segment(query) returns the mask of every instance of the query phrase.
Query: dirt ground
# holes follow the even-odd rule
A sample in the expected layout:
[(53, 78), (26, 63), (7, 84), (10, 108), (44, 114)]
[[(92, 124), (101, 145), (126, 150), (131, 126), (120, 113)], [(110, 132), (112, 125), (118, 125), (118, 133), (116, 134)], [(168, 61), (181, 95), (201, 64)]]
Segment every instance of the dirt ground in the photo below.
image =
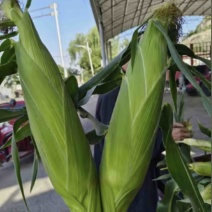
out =
[[(21, 165), (22, 177), (24, 188), (26, 194), (26, 198), (29, 208), (31, 212), (65, 212), (69, 211), (60, 197), (54, 190), (48, 178), (41, 162), (39, 163), (38, 177), (33, 190), (31, 193), (29, 192), (32, 172), (33, 155), (31, 155), (21, 160)], [(25, 208), (19, 188), (17, 184), (14, 172), (14, 168), (11, 161), (0, 167), (0, 212), (23, 212), (27, 211)], [(185, 101), (185, 119), (189, 119), (193, 126), (194, 136), (195, 138), (204, 139), (208, 139), (198, 130), (198, 120), (206, 127), (211, 128), (211, 120), (202, 105), (200, 97), (192, 97), (186, 96)], [(94, 114), (97, 97), (95, 95), (86, 107), (92, 114)], [(92, 126), (88, 122), (84, 120), (83, 124), (85, 131), (91, 130)], [(170, 94), (165, 92), (164, 97), (164, 102), (170, 102)], [(202, 154), (204, 152), (194, 150), (192, 150), (198, 154)]]

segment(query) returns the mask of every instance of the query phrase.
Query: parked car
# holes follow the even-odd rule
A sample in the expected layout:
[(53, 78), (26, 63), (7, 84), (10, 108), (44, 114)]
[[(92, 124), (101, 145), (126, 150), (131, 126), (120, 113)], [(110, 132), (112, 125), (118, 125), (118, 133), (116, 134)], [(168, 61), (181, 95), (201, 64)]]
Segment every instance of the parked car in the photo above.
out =
[[(11, 138), (13, 130), (13, 126), (16, 120), (17, 119), (13, 119), (7, 122), (1, 123), (0, 124), (0, 146), (4, 145), (7, 141)], [(31, 137), (28, 137), (17, 143), (18, 148), (20, 157), (21, 157), (25, 156), (33, 151), (33, 145), (31, 139)], [(9, 103), (6, 103), (0, 104), (0, 109), (11, 109), (15, 110), (23, 108), (25, 105), (24, 101), (16, 101), (15, 99), (11, 99)], [(0, 162), (4, 162), (9, 160), (11, 157), (11, 146), (10, 146), (0, 150)]]
[[(207, 80), (211, 81), (211, 70), (205, 65), (200, 65), (195, 67)], [(190, 95), (198, 95), (198, 92), (197, 91), (189, 81), (187, 79), (186, 84), (186, 92)], [(208, 89), (203, 83), (200, 78), (196, 77), (195, 78), (196, 80), (199, 85), (205, 94), (207, 96), (211, 96), (211, 90)]]

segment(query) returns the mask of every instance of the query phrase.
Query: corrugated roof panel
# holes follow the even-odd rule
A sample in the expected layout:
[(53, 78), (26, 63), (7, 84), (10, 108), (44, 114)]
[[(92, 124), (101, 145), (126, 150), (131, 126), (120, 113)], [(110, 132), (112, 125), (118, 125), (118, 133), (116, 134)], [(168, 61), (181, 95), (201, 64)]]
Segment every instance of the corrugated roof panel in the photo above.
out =
[[(107, 40), (124, 31), (139, 25), (151, 15), (157, 8), (161, 6), (162, 3), (169, 0), (90, 0), (94, 15), (97, 23), (100, 16), (103, 24), (104, 34), (104, 39)], [(180, 8), (184, 15), (210, 15), (211, 9), (211, 0), (175, 0), (175, 4)]]
[(207, 2), (197, 2), (193, 4), (193, 6), (187, 9), (186, 13), (191, 14), (199, 14), (199, 15), (201, 14), (206, 15), (205, 12), (205, 10), (206, 12), (209, 7), (210, 9), (210, 5), (209, 1)]
[(107, 10), (111, 9), (111, 2), (109, 1), (104, 1), (106, 2), (102, 3), (102, 8), (101, 6), (102, 10), (102, 13), (106, 12)]
[(139, 17), (138, 16), (134, 18), (131, 24), (131, 29), (132, 27), (133, 26), (138, 26), (139, 24), (138, 25), (139, 20)]
[(113, 33), (114, 34), (118, 35), (119, 33), (117, 32), (121, 31), (122, 27), (123, 26), (119, 25), (115, 27), (114, 26)]
[(132, 21), (133, 18), (134, 20), (134, 13), (133, 15), (132, 13), (128, 15), (125, 19), (126, 22), (130, 20)]

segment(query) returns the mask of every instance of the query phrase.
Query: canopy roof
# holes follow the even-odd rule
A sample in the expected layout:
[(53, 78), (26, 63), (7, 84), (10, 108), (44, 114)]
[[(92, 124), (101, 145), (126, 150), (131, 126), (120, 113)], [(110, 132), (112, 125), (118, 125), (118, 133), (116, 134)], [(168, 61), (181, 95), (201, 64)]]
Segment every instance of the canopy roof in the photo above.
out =
[[(90, 0), (91, 5), (96, 22), (99, 28), (99, 21), (101, 21), (104, 41), (106, 41), (122, 32), (139, 25), (145, 21), (152, 13), (156, 8), (160, 7), (162, 3), (169, 1), (167, 0)], [(202, 16), (211, 15), (211, 0), (175, 0), (174, 2), (183, 13), (185, 15), (189, 16), (200, 15)]]

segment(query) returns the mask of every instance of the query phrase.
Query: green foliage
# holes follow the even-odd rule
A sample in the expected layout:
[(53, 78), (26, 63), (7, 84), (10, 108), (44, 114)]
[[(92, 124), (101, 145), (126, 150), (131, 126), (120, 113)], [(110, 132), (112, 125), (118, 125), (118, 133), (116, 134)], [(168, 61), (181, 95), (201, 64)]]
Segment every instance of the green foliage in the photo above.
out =
[(76, 61), (78, 57), (81, 57), (83, 52), (85, 51), (81, 48), (78, 48), (74, 46), (77, 45), (84, 45), (86, 40), (86, 36), (84, 34), (80, 33), (78, 34), (76, 34), (75, 39), (76, 40), (71, 41), (69, 45), (68, 51), (71, 59), (72, 61)]
[(124, 49), (129, 45), (130, 41), (126, 38), (124, 38), (120, 45), (120, 48), (123, 49)]
[[(84, 73), (84, 80), (86, 81), (92, 77), (92, 76), (88, 54), (86, 51), (81, 58), (79, 62), (80, 67), (84, 70), (85, 70)], [(101, 52), (98, 50), (100, 49), (94, 48), (92, 51), (91, 57), (93, 65), (95, 75), (97, 73), (98, 73), (101, 68)]]
[(184, 159), (180, 150), (177, 145), (174, 141), (171, 134), (172, 130), (171, 131), (172, 127), (173, 119), (172, 121), (173, 114), (171, 106), (169, 104), (165, 104), (163, 108), (160, 123), (161, 128), (163, 133), (163, 137), (165, 145), (166, 151), (166, 161), (168, 168), (169, 172), (174, 180), (176, 182), (183, 193), (185, 195), (189, 198), (191, 204), (195, 212), (196, 211), (207, 211), (202, 198), (197, 187), (197, 184), (192, 176)]
[[(3, 35), (1, 34), (5, 35), (12, 31), (14, 26), (11, 21), (7, 21), (9, 20), (4, 16), (2, 9), (0, 7), (0, 34)], [(2, 2), (1, 0), (0, 3)]]
[(18, 77), (17, 70), (17, 65), (15, 59), (15, 55), (14, 44), (12, 40), (10, 39), (6, 39), (1, 43), (0, 48), (1, 55), (0, 60), (0, 85), (4, 80), (4, 85), (8, 87), (10, 87), (15, 84), (20, 84), (19, 75)]
[[(168, 44), (169, 50), (176, 64), (201, 94), (200, 89), (191, 75), (189, 69), (181, 60), (179, 53), (175, 48), (159, 21), (150, 22), (151, 26), (156, 26), (154, 31), (143, 37), (144, 41), (141, 47), (137, 45), (137, 34), (130, 45), (97, 74), (101, 66), (100, 43), (97, 28), (92, 28), (87, 35), (78, 34), (75, 40), (70, 43), (69, 53), (72, 59), (80, 64), (89, 78), (91, 73), (88, 52), (85, 46), (87, 42), (92, 50), (92, 60), (96, 75), (79, 87), (76, 79), (73, 75), (64, 82), (58, 72), (64, 73), (63, 68), (55, 64), (53, 59), (39, 39), (26, 10), (21, 18), (14, 15), (14, 19), (18, 24), (21, 42), (16, 43), (16, 58), (12, 57), (14, 52), (10, 51), (4, 57), (6, 65), (11, 58), (17, 61), (24, 91), (25, 100), (30, 123), (21, 128), (22, 124), (28, 120), (25, 109), (17, 111), (0, 110), (0, 118), (4, 120), (11, 118), (23, 116), (15, 122), (12, 140), (12, 149), (17, 178), (24, 198), (23, 188), (20, 171), (20, 165), (17, 152), (16, 142), (25, 135), (33, 134), (43, 162), (55, 189), (63, 198), (68, 207), (75, 211), (101, 211), (101, 201), (104, 202), (105, 211), (114, 211), (115, 207), (120, 211), (126, 211), (138, 188), (138, 184), (144, 176), (151, 153), (151, 147), (155, 130), (160, 116), (162, 121), (161, 127), (163, 131), (166, 149), (166, 161), (170, 175), (175, 181), (167, 184), (166, 189), (168, 193), (160, 204), (161, 210), (168, 209), (172, 212), (178, 187), (190, 200), (178, 201), (182, 211), (191, 206), (198, 211), (207, 211), (195, 181), (182, 156), (181, 151), (172, 139), (171, 134), (173, 113), (169, 104), (165, 106), (161, 116), (160, 106), (162, 99), (167, 57), (166, 50), (166, 42), (160, 49), (162, 33)], [(115, 109), (114, 117), (106, 137), (106, 150), (101, 167), (100, 180), (102, 195), (100, 200), (98, 178), (92, 158), (87, 139), (91, 143), (97, 143), (106, 132), (107, 128), (96, 120), (80, 106), (87, 103), (93, 93), (103, 93), (108, 91), (121, 83), (122, 79), (122, 84), (118, 104)], [(77, 115), (76, 109), (83, 118), (88, 118), (95, 126), (95, 130), (88, 133), (85, 137)], [(124, 76), (120, 71), (120, 67), (129, 60), (131, 55), (133, 59), (128, 72)], [(32, 181), (32, 188), (37, 174), (38, 156), (35, 158)], [(119, 40), (116, 36), (114, 44), (114, 56), (119, 52)], [(147, 42), (152, 36), (156, 38), (151, 45)], [(176, 95), (175, 84), (172, 84), (172, 95)], [(210, 105), (206, 98), (202, 95), (208, 109)], [(127, 151), (123, 166), (121, 165), (125, 151)], [(209, 134), (207, 129), (200, 127), (204, 133)], [(152, 61), (150, 57), (155, 54), (156, 60)], [(145, 164), (141, 162), (140, 154), (143, 156)], [(116, 173), (116, 178), (111, 177), (111, 173)], [(126, 172), (121, 167), (129, 167)], [(82, 44), (85, 48), (75, 47)], [(132, 157), (128, 155), (131, 148)], [(32, 1), (28, 0), (27, 8)], [(191, 57), (197, 57), (192, 52)], [(175, 108), (178, 100), (175, 98)], [(141, 143), (140, 137), (146, 143)], [(131, 129), (127, 128), (131, 122)], [(125, 46), (128, 40), (124, 40)], [(113, 191), (107, 193), (107, 189)], [(144, 169), (141, 174), (142, 165)], [(164, 71), (160, 66), (165, 67)], [(210, 86), (209, 82), (204, 82)], [(131, 136), (136, 138), (131, 140)], [(51, 145), (47, 142), (51, 140)], [(112, 197), (117, 194), (117, 198)], [(113, 205), (116, 200), (117, 205)], [(136, 70), (131, 71), (137, 66)], [(124, 132), (124, 139), (118, 139), (123, 137)], [(143, 68), (143, 72), (139, 71)]]
[(184, 37), (183, 35), (183, 40), (184, 40), (189, 37), (193, 35), (206, 30), (211, 29), (211, 16), (205, 16), (201, 22), (200, 22), (196, 28), (196, 29), (189, 31)]
[(113, 55), (110, 55), (111, 59), (113, 59), (119, 52), (119, 42), (120, 44), (119, 37), (117, 36), (113, 38), (110, 40), (111, 50), (111, 54)]
[[(94, 70), (94, 74), (97, 74), (100, 70), (102, 66), (101, 63), (102, 58), (101, 55), (101, 48), (99, 34), (97, 27), (94, 27), (90, 29), (90, 31), (86, 34), (81, 34), (83, 33), (76, 34), (75, 39), (70, 42), (68, 51), (71, 59), (75, 65), (77, 62), (83, 71), (83, 75), (84, 81), (88, 81), (92, 76), (91, 69), (91, 67), (89, 59), (88, 51), (86, 47), (88, 41), (88, 45), (92, 52), (91, 53), (91, 58)], [(112, 53), (111, 57), (114, 58), (118, 55), (121, 49), (125, 49), (129, 44), (129, 40), (125, 38), (120, 43), (120, 40), (118, 36), (115, 37), (110, 40)]]
[[(93, 27), (88, 33), (86, 36), (86, 40), (87, 40), (89, 44), (89, 48), (92, 50), (91, 57), (92, 62), (94, 70), (94, 74), (98, 73), (98, 72), (101, 68), (101, 53), (100, 40), (98, 32), (97, 27)], [(86, 81), (91, 78), (92, 74), (91, 71), (91, 67), (90, 65), (88, 51), (84, 49), (82, 56), (79, 61), (80, 68), (81, 67), (84, 71), (84, 80)], [(85, 43), (84, 45), (86, 45)]]
[(108, 41), (108, 57), (109, 61), (116, 57), (120, 52), (121, 51), (126, 48), (129, 44), (130, 42), (127, 38), (121, 39), (120, 40), (119, 36), (117, 36), (113, 38)]
[(101, 66), (101, 52), (100, 41), (98, 31), (96, 27), (93, 27), (87, 34), (83, 34), (81, 33), (76, 35), (74, 40), (70, 41), (68, 52), (69, 50), (70, 57), (73, 62), (74, 63), (78, 63), (81, 69), (83, 69), (84, 80), (87, 81), (92, 76), (91, 69), (88, 52), (89, 51), (86, 46), (88, 41), (88, 46), (91, 50), (91, 58), (93, 65), (95, 75), (100, 70)]
[(198, 26), (196, 27), (196, 31), (199, 32), (204, 31), (211, 28), (211, 16), (205, 16)]
[(190, 32), (186, 34), (183, 38), (184, 39), (185, 39), (197, 33), (196, 30), (190, 30), (192, 31), (188, 31)]
[(63, 79), (65, 78), (64, 75), (64, 68), (60, 65), (58, 63), (58, 68), (61, 75)]

